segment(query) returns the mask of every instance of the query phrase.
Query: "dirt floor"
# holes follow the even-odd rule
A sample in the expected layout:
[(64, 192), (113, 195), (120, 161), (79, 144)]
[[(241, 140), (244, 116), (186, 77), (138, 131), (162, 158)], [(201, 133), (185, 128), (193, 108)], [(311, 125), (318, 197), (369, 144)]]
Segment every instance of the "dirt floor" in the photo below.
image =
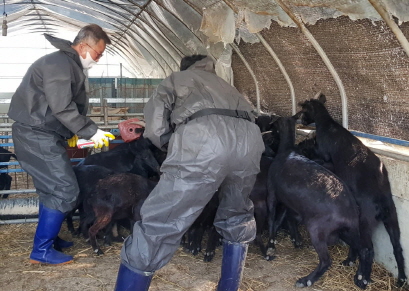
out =
[[(61, 266), (31, 265), (28, 259), (36, 226), (35, 222), (24, 224), (0, 225), (0, 291), (63, 291), (67, 290), (96, 291), (113, 290), (120, 261), (119, 256), (122, 244), (118, 243), (103, 247), (105, 254), (101, 256), (95, 256), (89, 244), (81, 237), (73, 237), (67, 230), (64, 223), (61, 233), (61, 237), (74, 241), (75, 245), (64, 252), (74, 256), (74, 263)], [(272, 261), (265, 261), (257, 247), (250, 245), (240, 291), (290, 291), (299, 289), (294, 286), (297, 279), (310, 273), (316, 266), (318, 262), (317, 254), (310, 245), (304, 231), (305, 246), (301, 249), (294, 249), (288, 236), (282, 233), (279, 238), (276, 252), (277, 258)], [(168, 265), (156, 272), (149, 291), (215, 291), (219, 279), (222, 251), (220, 247), (216, 250), (216, 255), (213, 261), (208, 263), (203, 262), (203, 253), (196, 256), (187, 253), (180, 247)], [(337, 245), (329, 248), (333, 262), (332, 267), (312, 286), (304, 290), (319, 291), (345, 291), (362, 290), (354, 285), (353, 278), (357, 267), (345, 267), (340, 264), (347, 256), (348, 250), (346, 246)], [(395, 280), (390, 273), (377, 263), (373, 265), (372, 282), (366, 290), (373, 291), (401, 290), (394, 287)], [(13, 174), (13, 189), (33, 189), (32, 180), (25, 173)], [(26, 196), (27, 194), (18, 194), (12, 197)]]
[[(72, 237), (64, 225), (60, 237), (73, 240), (76, 246), (67, 249), (66, 253), (74, 256), (74, 263), (60, 266), (32, 265), (28, 259), (32, 245), (32, 240), (36, 226), (35, 222), (24, 224), (0, 225), (0, 290), (9, 291), (57, 291), (73, 290), (102, 291), (114, 289), (119, 263), (119, 255), (122, 244), (118, 243), (103, 247), (105, 254), (100, 256), (94, 256), (90, 246), (82, 237)], [(288, 236), (281, 234), (277, 248), (277, 258), (272, 261), (264, 260), (255, 246), (250, 246), (246, 262), (240, 291), (268, 291), (299, 290), (293, 286), (298, 278), (306, 275), (314, 269), (318, 263), (316, 254), (306, 240), (306, 246), (301, 249), (294, 249)], [(211, 291), (215, 290), (219, 277), (222, 250), (218, 247), (214, 260), (209, 263), (203, 262), (203, 255), (194, 256), (179, 249), (168, 265), (155, 273), (149, 291)], [(361, 290), (352, 283), (356, 267), (343, 267), (340, 262), (347, 257), (347, 246), (336, 245), (330, 248), (333, 264), (320, 280), (306, 290), (339, 291)], [(375, 291), (398, 290), (393, 287), (394, 280), (388, 272), (375, 263), (372, 278), (373, 282), (366, 290)]]

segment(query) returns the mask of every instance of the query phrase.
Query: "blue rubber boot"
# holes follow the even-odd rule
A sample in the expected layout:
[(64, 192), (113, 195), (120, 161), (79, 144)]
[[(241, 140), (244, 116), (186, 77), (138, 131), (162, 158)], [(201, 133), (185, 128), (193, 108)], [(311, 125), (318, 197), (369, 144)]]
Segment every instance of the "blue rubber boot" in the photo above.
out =
[(42, 205), (41, 212), (39, 216), (38, 224), (34, 238), (33, 249), (30, 255), (30, 262), (35, 264), (42, 263), (56, 265), (70, 263), (72, 262), (73, 258), (72, 256), (66, 255), (58, 251), (53, 248), (54, 241), (59, 233), (62, 223), (65, 217), (65, 214), (57, 210), (50, 209)]
[(55, 240), (54, 241), (54, 248), (57, 249), (68, 248), (74, 245), (74, 243), (70, 241), (67, 241), (63, 239), (58, 236), (57, 236)]
[(123, 264), (121, 264), (118, 273), (116, 284), (114, 291), (148, 291), (153, 275), (145, 275), (142, 273), (138, 273), (134, 272), (128, 268)]
[(221, 277), (218, 284), (217, 291), (237, 291), (240, 285), (243, 269), (247, 253), (248, 244), (236, 243), (225, 241), (223, 243), (223, 253), (221, 271)]
[[(62, 248), (68, 248), (74, 245), (74, 243), (69, 241), (64, 240), (57, 236), (55, 240), (54, 241), (54, 248), (59, 251), (61, 251)], [(39, 218), (40, 216), (43, 208), (43, 204), (41, 203), (39, 203)]]

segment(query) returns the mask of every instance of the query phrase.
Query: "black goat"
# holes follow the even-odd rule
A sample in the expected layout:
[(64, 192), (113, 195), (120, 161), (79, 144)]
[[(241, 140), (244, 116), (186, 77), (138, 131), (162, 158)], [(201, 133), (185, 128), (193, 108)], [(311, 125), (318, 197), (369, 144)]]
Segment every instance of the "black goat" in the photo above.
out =
[[(316, 126), (316, 139), (318, 152), (325, 162), (331, 162), (334, 167), (334, 173), (348, 185), (360, 208), (360, 228), (362, 244), (366, 249), (365, 258), (371, 264), (361, 273), (357, 274), (355, 281), (357, 285), (364, 288), (369, 283), (374, 255), (372, 240), (372, 233), (379, 220), (383, 222), (392, 244), (398, 269), (398, 286), (403, 286), (407, 281), (404, 266), (404, 259), (400, 242), (400, 230), (395, 205), (393, 201), (387, 170), (384, 165), (376, 155), (357, 138), (333, 119), (325, 107), (326, 97), (321, 93), (317, 99), (311, 99), (299, 104), (302, 108), (302, 123), (306, 125), (315, 122)], [(352, 264), (358, 254), (351, 249), (346, 262)]]
[(269, 115), (261, 115), (256, 118), (255, 123), (259, 126), (261, 133), (269, 131), (272, 129), (273, 124), (280, 116), (273, 114)]
[[(209, 234), (204, 259), (205, 262), (210, 262), (213, 258), (215, 254), (215, 250), (221, 237), (217, 232), (213, 224), (219, 203), (218, 192), (216, 192), (199, 217), (195, 221), (183, 237), (181, 243), (186, 251), (196, 255), (201, 251), (202, 247), (201, 247), (203, 235), (207, 229)], [(260, 172), (257, 176), (255, 183), (249, 198), (251, 199), (254, 205), (254, 215), (256, 223), (257, 234), (254, 242), (259, 248), (264, 257), (266, 255), (265, 246), (262, 240), (262, 233), (266, 228), (268, 215), (267, 200), (267, 184), (268, 170), (273, 159), (263, 155), (260, 162)], [(281, 226), (283, 220), (286, 216), (286, 209), (283, 207), (278, 217), (277, 227)], [(296, 231), (290, 231), (293, 239), (294, 239), (294, 245), (298, 247), (300, 244), (300, 237), (297, 230), (298, 236), (292, 234)]]
[[(12, 178), (9, 174), (5, 173), (0, 173), (0, 190), (10, 190), (11, 188)], [(10, 195), (6, 194), (2, 194), (1, 197), (2, 198), (6, 198)]]
[(319, 156), (317, 145), (316, 138), (315, 134), (301, 141), (297, 144), (298, 152), (308, 158), (323, 166), (329, 170), (333, 172), (334, 170), (334, 166), (331, 161), (325, 161)]
[(265, 147), (265, 152), (264, 150), (263, 155), (269, 157), (273, 157), (275, 156), (278, 149), (279, 141), (279, 137), (276, 131), (272, 131), (273, 125), (273, 123), (280, 117), (276, 115), (261, 115), (256, 118), (256, 123), (259, 127), (261, 132)]
[[(9, 174), (5, 173), (0, 173), (0, 190), (10, 190), (12, 181), (12, 177)], [(17, 160), (17, 158), (15, 154), (6, 149), (2, 147), (0, 147), (0, 162), (2, 162), (6, 163), (10, 161), (11, 157), (12, 157)], [(0, 165), (0, 169), (6, 169), (9, 167), (6, 165)], [(0, 196), (2, 198), (6, 198), (10, 195), (6, 194), (4, 194)]]
[[(12, 156), (15, 160), (17, 160), (17, 158), (15, 154), (4, 148), (0, 146), (0, 162), (9, 162)], [(0, 169), (3, 168), (8, 168), (8, 166), (6, 165), (0, 165)]]
[(84, 159), (84, 165), (97, 165), (105, 167), (119, 173), (123, 173), (128, 172), (140, 175), (146, 177), (152, 177), (158, 180), (160, 175), (159, 169), (161, 164), (166, 156), (163, 152), (156, 148), (149, 140), (141, 137), (128, 143), (123, 143), (108, 151), (94, 154), (89, 156)]
[(249, 197), (252, 201), (254, 205), (254, 215), (256, 223), (256, 228), (257, 232), (254, 242), (260, 249), (261, 253), (265, 256), (266, 252), (262, 238), (262, 234), (265, 229), (268, 216), (267, 197), (268, 192), (267, 188), (268, 172), (270, 166), (273, 160), (272, 158), (262, 155), (260, 162), (260, 171), (257, 176), (256, 181), (252, 190)]
[[(88, 203), (88, 199), (95, 190), (96, 185), (99, 180), (104, 178), (115, 173), (115, 172), (109, 169), (102, 166), (94, 165), (86, 165), (80, 164), (73, 167), (78, 182), (79, 188), (79, 195), (77, 199), (76, 207), (68, 214), (66, 218), (68, 230), (73, 234), (77, 234), (81, 232), (84, 237), (88, 237), (88, 224), (93, 222), (95, 218), (93, 213), (92, 208)], [(75, 231), (72, 220), (73, 215), (78, 208), (80, 219), (80, 226), (77, 232)]]
[[(353, 196), (346, 185), (332, 173), (325, 168), (297, 153), (295, 146), (295, 120), (297, 116), (293, 118), (281, 118), (276, 122), (280, 136), (280, 144), (278, 153), (271, 165), (269, 170), (268, 191), (268, 205), (270, 214), (269, 221), (269, 231), (270, 235), (267, 253), (273, 252), (275, 240), (275, 215), (277, 202), (281, 202), (291, 211), (300, 216), (308, 231), (313, 245), (319, 257), (319, 263), (315, 270), (307, 276), (297, 280), (296, 287), (310, 286), (322, 276), (332, 263), (327, 247), (339, 238), (349, 244), (356, 254), (361, 252), (359, 226), (359, 211)], [(360, 264), (359, 269), (364, 268), (364, 264)]]
[[(87, 157), (81, 165), (75, 168), (80, 189), (79, 204), (78, 204), (81, 220), (80, 227), (84, 237), (88, 237), (88, 226), (93, 224), (96, 216), (93, 210), (93, 206), (89, 198), (99, 180), (109, 175), (121, 173), (130, 173), (138, 175), (157, 181), (160, 174), (159, 170), (161, 164), (166, 157), (166, 154), (158, 149), (147, 139), (142, 136), (139, 139), (126, 143), (121, 144), (109, 151), (95, 154)], [(111, 224), (106, 227), (105, 243), (109, 244), (112, 238), (111, 228)]]
[(132, 221), (131, 226), (136, 221), (140, 220), (140, 209), (143, 203), (157, 183), (139, 175), (128, 173), (121, 173), (108, 176), (98, 181), (94, 191), (88, 201), (89, 205), (91, 205), (95, 216), (94, 222), (89, 229), (89, 238), (94, 251), (98, 255), (103, 254), (97, 243), (96, 236), (98, 232), (113, 222), (122, 219), (129, 219)]
[(185, 250), (195, 255), (201, 252), (202, 248), (202, 242), (203, 236), (206, 231), (208, 232), (208, 237), (206, 249), (204, 255), (204, 262), (211, 262), (215, 254), (215, 250), (219, 243), (221, 237), (216, 230), (213, 224), (219, 204), (218, 190), (204, 208), (202, 212), (184, 235), (181, 242)]

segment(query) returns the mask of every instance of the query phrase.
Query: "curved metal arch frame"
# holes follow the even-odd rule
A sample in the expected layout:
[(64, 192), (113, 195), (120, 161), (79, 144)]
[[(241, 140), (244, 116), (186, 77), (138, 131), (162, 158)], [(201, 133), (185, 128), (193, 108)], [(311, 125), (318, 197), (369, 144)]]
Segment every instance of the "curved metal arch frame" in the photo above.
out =
[(282, 9), (293, 21), (300, 29), (313, 46), (323, 61), (333, 78), (337, 86), (340, 93), (341, 98), (342, 114), (342, 125), (348, 130), (348, 115), (347, 98), (344, 86), (339, 76), (331, 62), (325, 52), (315, 38), (307, 28), (299, 17), (294, 13), (291, 10), (284, 2), (284, 0), (270, 0), (276, 2)]
[[(133, 23), (139, 27), (140, 29), (151, 35), (152, 40), (156, 38), (146, 31), (145, 31), (143, 27), (141, 27), (141, 24), (137, 23), (136, 20), (138, 20), (148, 26), (157, 34), (158, 34), (158, 37), (168, 42), (171, 46), (174, 51), (177, 52), (174, 45), (169, 39), (165, 38), (163, 34), (159, 33), (158, 30), (153, 27), (146, 21), (141, 17), (143, 17), (142, 13), (137, 15), (127, 9), (123, 8), (121, 8), (125, 10), (136, 17), (138, 17), (138, 19), (135, 19)], [(170, 53), (168, 53), (173, 60), (177, 63), (175, 59), (172, 57)], [(146, 12), (144, 11), (140, 10), (142, 11), (140, 12)], [(154, 41), (158, 42), (157, 40)]]
[[(152, 55), (149, 50), (146, 50), (152, 57), (164, 73), (166, 76), (166, 72), (165, 70), (157, 59), (157, 58)], [(105, 13), (101, 12), (99, 12), (99, 15), (103, 15), (105, 18), (105, 16), (120, 23), (120, 24), (124, 24), (122, 22), (118, 21), (112, 17)], [(111, 25), (117, 29), (119, 31), (123, 31), (123, 28), (122, 28), (115, 23), (111, 22), (110, 21), (110, 25)], [(93, 17), (102, 21), (106, 19), (103, 18), (100, 18), (99, 16), (93, 16)], [(140, 42), (135, 39), (132, 35), (128, 34), (134, 41), (140, 43)], [(129, 29), (133, 32), (135, 33), (137, 32), (133, 30), (135, 29)], [(149, 41), (148, 40), (144, 40), (148, 43), (149, 45)], [(110, 48), (114, 51), (116, 50), (114, 48)], [(62, 6), (55, 5), (54, 6), (60, 7)], [(111, 10), (114, 12), (118, 14), (118, 12)], [(121, 17), (125, 17), (125, 15), (121, 15)], [(85, 6), (81, 5), (79, 6), (83, 7)], [(63, 8), (70, 9), (66, 7), (65, 7)], [(113, 36), (115, 35), (114, 33)]]

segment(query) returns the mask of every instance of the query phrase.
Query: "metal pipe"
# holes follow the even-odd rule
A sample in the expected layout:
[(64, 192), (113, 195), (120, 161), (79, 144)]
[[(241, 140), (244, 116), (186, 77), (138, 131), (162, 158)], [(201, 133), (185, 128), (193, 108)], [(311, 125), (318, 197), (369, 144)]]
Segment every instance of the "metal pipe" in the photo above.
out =
[(295, 96), (295, 91), (291, 80), (285, 69), (285, 68), (278, 57), (274, 51), (264, 38), (262, 36), (260, 33), (256, 33), (256, 35), (267, 50), (274, 59), (285, 79), (286, 80), (290, 90), (291, 99), (292, 103), (292, 115), (296, 114), (297, 110), (297, 108)]
[(103, 117), (104, 123), (103, 123), (106, 127), (108, 124), (108, 106), (107, 101), (105, 98), (103, 101), (103, 111), (104, 119)]
[[(38, 223), (38, 218), (24, 218), (22, 219), (13, 219), (7, 220), (9, 219), (1, 220), (0, 221), (0, 225), (13, 224), (30, 223)], [(77, 216), (73, 216), (72, 218), (75, 222), (75, 220), (79, 220), (79, 217)]]
[(380, 15), (395, 35), (398, 40), (408, 56), (409, 56), (409, 42), (399, 27), (391, 17), (387, 10), (384, 6), (384, 3), (380, 0), (368, 0)]
[[(368, 145), (366, 145), (370, 150), (377, 154), (387, 157), (395, 159), (401, 161), (409, 162), (409, 156), (395, 152), (384, 150)], [(304, 136), (308, 136), (312, 133), (310, 132), (315, 132), (315, 130), (309, 130), (311, 131), (307, 132), (304, 130), (298, 130), (300, 129), (296, 130), (296, 133)], [(355, 136), (360, 137), (370, 138), (361, 133), (353, 131), (349, 131)]]
[(282, 0), (275, 0), (279, 5), (287, 14), (298, 26), (304, 34), (314, 47), (320, 56), (330, 72), (333, 78), (336, 83), (341, 95), (342, 113), (342, 125), (348, 130), (348, 116), (347, 99), (344, 87), (340, 78), (336, 71), (331, 62), (322, 48), (311, 33), (305, 26), (303, 22), (288, 8)]
[[(0, 195), (5, 195), (5, 194), (9, 195), (16, 194), (21, 194), (36, 193), (36, 189), (23, 189), (21, 190), (2, 190), (0, 191)], [(2, 201), (4, 200), (0, 200), (0, 202)], [(5, 199), (4, 201), (6, 201)]]
[(230, 44), (235, 51), (239, 56), (248, 70), (254, 81), (256, 89), (257, 110), (257, 114), (260, 114), (261, 111), (260, 106), (260, 96), (258, 82), (256, 77), (253, 71), (248, 63), (240, 51), (236, 44), (232, 43)]
[(4, 220), (0, 220), (0, 225), (13, 224), (30, 223), (36, 223), (38, 222), (38, 218), (30, 218), (26, 219), (20, 219)]

